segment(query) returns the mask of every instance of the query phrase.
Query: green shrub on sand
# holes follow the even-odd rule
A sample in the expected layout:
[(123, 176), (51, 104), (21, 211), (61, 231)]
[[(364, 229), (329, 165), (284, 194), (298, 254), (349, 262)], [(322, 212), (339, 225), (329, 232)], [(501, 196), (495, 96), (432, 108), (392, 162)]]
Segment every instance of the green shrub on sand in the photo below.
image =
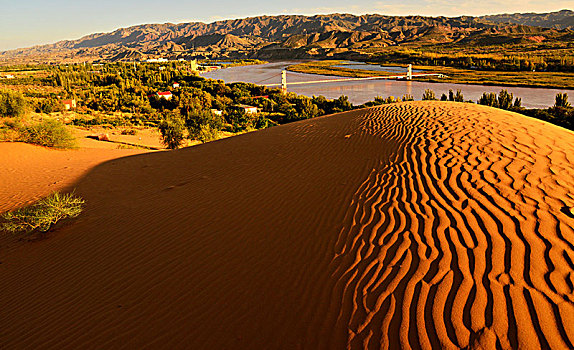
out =
[(61, 122), (50, 119), (45, 119), (39, 122), (19, 127), (20, 141), (43, 146), (57, 148), (75, 148), (76, 144), (74, 136), (66, 128)]
[(5, 231), (11, 233), (16, 233), (20, 232), (29, 233), (36, 230), (43, 232), (48, 231), (53, 224), (57, 223), (61, 219), (77, 217), (83, 211), (84, 200), (72, 194), (62, 194), (58, 192), (54, 192), (47, 197), (27, 207), (21, 208), (11, 212), (3, 213), (2, 218), (6, 221), (1, 224), (0, 228)]

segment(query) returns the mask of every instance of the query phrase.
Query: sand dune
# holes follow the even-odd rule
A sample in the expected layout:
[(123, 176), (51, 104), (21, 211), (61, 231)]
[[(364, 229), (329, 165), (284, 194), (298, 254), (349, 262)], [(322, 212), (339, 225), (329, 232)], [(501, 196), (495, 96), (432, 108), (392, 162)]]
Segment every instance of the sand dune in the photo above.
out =
[(70, 187), (87, 200), (86, 212), (74, 221), (58, 225), (48, 238), (0, 254), (0, 348), (98, 348), (289, 349), (378, 348), (573, 348), (574, 338), (574, 221), (570, 209), (574, 207), (574, 133), (529, 118), (483, 106), (436, 102), (413, 102), (356, 111), (296, 123), (176, 151), (136, 155), (99, 165)]
[(21, 143), (0, 142), (0, 213), (25, 205), (39, 199), (53, 191), (61, 190), (63, 188), (71, 186), (90, 169), (103, 162), (113, 159), (144, 152), (140, 150), (102, 150), (90, 149), (68, 150), (57, 150)]

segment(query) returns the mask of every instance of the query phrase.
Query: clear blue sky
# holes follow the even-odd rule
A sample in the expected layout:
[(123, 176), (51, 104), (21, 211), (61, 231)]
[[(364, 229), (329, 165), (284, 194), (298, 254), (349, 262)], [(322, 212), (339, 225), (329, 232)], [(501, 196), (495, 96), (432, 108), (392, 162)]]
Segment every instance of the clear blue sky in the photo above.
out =
[(362, 0), (290, 0), (281, 2), (257, 0), (209, 0), (205, 1), (165, 0), (156, 1), (142, 0), (0, 0), (0, 51), (14, 48), (27, 47), (38, 44), (46, 44), (67, 39), (77, 39), (88, 34), (112, 31), (119, 28), (148, 23), (178, 23), (195, 21), (210, 22), (222, 19), (241, 18), (249, 16), (285, 14), (322, 14), (338, 12), (359, 14), (374, 13), (393, 15), (406, 15), (413, 14), (435, 16), (477, 15), (516, 12), (548, 12), (572, 7), (572, 0), (558, 0), (554, 1), (538, 0), (387, 0), (378, 1)]

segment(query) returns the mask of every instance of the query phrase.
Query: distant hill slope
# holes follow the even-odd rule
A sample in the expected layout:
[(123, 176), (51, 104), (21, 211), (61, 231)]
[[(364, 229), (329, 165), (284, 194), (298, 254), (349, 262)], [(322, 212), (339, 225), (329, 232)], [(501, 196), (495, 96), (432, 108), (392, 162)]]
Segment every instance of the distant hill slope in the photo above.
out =
[[(326, 57), (341, 53), (349, 55), (365, 53), (368, 49), (405, 44), (426, 44), (466, 42), (489, 42), (488, 37), (504, 34), (510, 43), (534, 32), (553, 41), (571, 33), (525, 26), (521, 24), (507, 24), (495, 23), (486, 18), (466, 17), (387, 16), (375, 14), (371, 15), (331, 14), (310, 16), (295, 15), (263, 16), (213, 22), (208, 24), (199, 22), (175, 24), (147, 24), (118, 29), (110, 33), (92, 34), (76, 40), (62, 41), (52, 44), (8, 51), (0, 53), (0, 62), (7, 63), (44, 62), (63, 62), (105, 60), (132, 60), (158, 56), (173, 58), (206, 57), (246, 57), (269, 58)], [(559, 18), (553, 14), (539, 14), (540, 18)]]
[(568, 10), (562, 10), (557, 12), (537, 14), (538, 13), (526, 13), (506, 14), (483, 16), (480, 18), (497, 23), (509, 23), (559, 29), (569, 29), (574, 30), (574, 11)]

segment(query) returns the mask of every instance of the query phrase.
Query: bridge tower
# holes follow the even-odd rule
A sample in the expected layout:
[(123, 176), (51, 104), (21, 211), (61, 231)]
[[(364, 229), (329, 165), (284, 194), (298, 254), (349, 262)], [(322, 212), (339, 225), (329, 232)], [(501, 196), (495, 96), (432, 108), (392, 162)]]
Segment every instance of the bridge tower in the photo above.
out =
[(281, 81), (281, 89), (283, 93), (286, 93), (287, 91), (287, 82), (286, 75), (287, 71), (286, 70), (282, 70)]
[(409, 64), (407, 70), (407, 74), (406, 79), (408, 80), (412, 80), (412, 64)]

